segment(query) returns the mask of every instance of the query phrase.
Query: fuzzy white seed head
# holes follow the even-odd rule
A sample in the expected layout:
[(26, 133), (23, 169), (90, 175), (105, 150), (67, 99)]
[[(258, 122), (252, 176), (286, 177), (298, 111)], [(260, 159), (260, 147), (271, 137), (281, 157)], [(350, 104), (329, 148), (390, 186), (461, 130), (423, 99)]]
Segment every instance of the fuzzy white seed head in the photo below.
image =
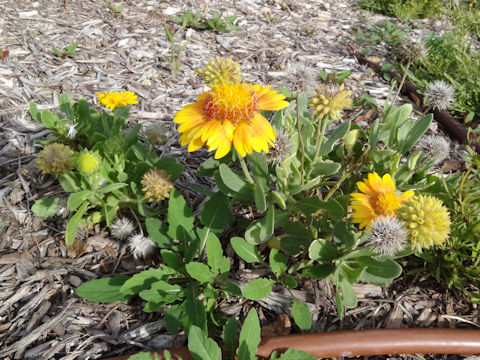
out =
[(448, 83), (444, 81), (440, 80), (436, 80), (429, 84), (429, 85), (425, 92), (426, 102), (427, 106), (434, 109), (439, 110), (445, 110), (452, 105), (455, 101), (455, 89)]
[(283, 130), (279, 131), (276, 131), (277, 138), (275, 143), (275, 147), (266, 154), (266, 158), (267, 162), (271, 162), (277, 165), (283, 164), (282, 163), (290, 154), (293, 148), (293, 145), (290, 139), (289, 133)]
[(407, 241), (407, 231), (402, 222), (395, 217), (389, 216), (376, 218), (372, 225), (370, 231), (370, 235), (368, 239), (368, 245), (372, 247), (373, 252), (381, 256), (393, 256), (404, 248)]
[(290, 83), (293, 91), (299, 92), (303, 92), (308, 93), (313, 91), (316, 85), (318, 78), (317, 72), (314, 68), (309, 66), (302, 62), (296, 62), (289, 65), (287, 69), (287, 79)]
[(448, 141), (441, 136), (431, 135), (425, 135), (417, 142), (416, 147), (419, 150), (424, 154), (427, 159), (432, 160), (436, 164), (440, 163), (449, 157), (450, 153), (450, 145)]
[(135, 235), (130, 237), (128, 241), (129, 241), (129, 247), (133, 254), (135, 259), (146, 258), (154, 252), (157, 247), (156, 243), (151, 239), (140, 234)]
[(400, 61), (407, 62), (413, 62), (418, 61), (428, 56), (428, 50), (425, 42), (421, 39), (414, 37), (409, 37), (399, 45), (398, 54)]
[(110, 228), (111, 235), (115, 238), (122, 241), (128, 238), (134, 231), (134, 226), (132, 222), (127, 218), (117, 218)]

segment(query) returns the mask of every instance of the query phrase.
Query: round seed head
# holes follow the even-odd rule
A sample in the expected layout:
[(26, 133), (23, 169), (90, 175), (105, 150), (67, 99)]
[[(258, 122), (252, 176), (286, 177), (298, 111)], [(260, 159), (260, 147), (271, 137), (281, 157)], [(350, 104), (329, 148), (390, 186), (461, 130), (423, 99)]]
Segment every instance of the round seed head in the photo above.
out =
[(329, 83), (316, 86), (315, 93), (311, 94), (311, 98), (309, 105), (313, 107), (313, 112), (319, 119), (325, 116), (329, 116), (333, 120), (339, 120), (344, 109), (349, 107), (353, 104), (351, 99), (352, 91), (344, 89), (344, 84), (340, 85)]
[(74, 159), (74, 152), (67, 146), (63, 144), (59, 143), (51, 143), (44, 148), (39, 154), (36, 160), (37, 167), (45, 174), (51, 173), (52, 174), (60, 174), (65, 173), (71, 169), (73, 165)]
[(152, 122), (147, 124), (142, 127), (142, 133), (150, 143), (160, 145), (166, 142), (167, 138), (168, 128), (164, 123), (158, 122)]
[(393, 256), (404, 248), (407, 241), (407, 231), (402, 222), (395, 217), (389, 216), (375, 218), (370, 230), (370, 235), (368, 239), (368, 244), (372, 247), (373, 252), (381, 256)]
[(153, 240), (148, 237), (146, 237), (141, 234), (137, 234), (130, 237), (128, 241), (130, 250), (131, 250), (133, 255), (134, 255), (135, 259), (145, 258), (153, 254), (153, 253), (157, 247), (157, 245)]
[(288, 66), (287, 71), (287, 79), (291, 85), (293, 91), (298, 92), (305, 92), (309, 93), (313, 91), (317, 82), (318, 78), (317, 72), (314, 68), (309, 66), (302, 62), (294, 62)]
[(425, 92), (426, 105), (433, 109), (440, 110), (445, 110), (452, 105), (455, 101), (455, 89), (448, 83), (444, 81), (440, 80), (436, 80), (429, 84), (429, 85)]
[(398, 51), (398, 56), (400, 61), (405, 62), (413, 62), (418, 61), (428, 56), (428, 52), (427, 47), (424, 41), (418, 38), (410, 37), (400, 44)]
[(224, 59), (217, 57), (216, 59), (211, 61), (206, 65), (204, 69), (199, 69), (196, 71), (199, 75), (203, 77), (204, 81), (208, 86), (226, 84), (237, 84), (242, 81), (242, 77), (240, 65), (234, 61), (230, 58)]
[(117, 218), (110, 228), (111, 235), (115, 238), (119, 240), (124, 240), (128, 238), (134, 231), (134, 226), (132, 222), (127, 218), (121, 217), (123, 218)]
[(279, 166), (290, 154), (293, 148), (293, 144), (291, 142), (289, 133), (284, 130), (280, 131), (276, 131), (277, 137), (274, 148), (269, 151), (266, 155), (267, 162), (271, 162)]
[(449, 142), (440, 136), (432, 135), (425, 135), (417, 142), (416, 147), (419, 150), (425, 155), (425, 157), (431, 160), (436, 164), (442, 162), (449, 157), (450, 153), (450, 146)]
[(141, 181), (142, 186), (143, 184), (142, 191), (145, 193), (145, 197), (151, 201), (160, 201), (164, 199), (169, 197), (170, 190), (174, 187), (170, 177), (166, 171), (154, 168), (145, 173)]

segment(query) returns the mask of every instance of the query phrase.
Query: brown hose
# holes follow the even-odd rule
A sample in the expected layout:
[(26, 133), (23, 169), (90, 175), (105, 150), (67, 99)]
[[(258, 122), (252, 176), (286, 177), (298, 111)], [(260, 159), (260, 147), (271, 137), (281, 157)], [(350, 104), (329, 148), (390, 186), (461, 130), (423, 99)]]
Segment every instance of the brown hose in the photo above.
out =
[[(401, 329), (351, 330), (330, 332), (315, 334), (300, 334), (267, 338), (263, 339), (258, 349), (257, 356), (268, 358), (274, 350), (282, 352), (289, 348), (305, 351), (319, 358), (332, 357), (385, 355), (398, 354), (452, 354), (457, 355), (480, 354), (480, 330), (458, 329), (430, 329), (424, 328), (414, 329), (405, 328)], [(187, 348), (170, 349), (172, 354), (182, 356), (183, 360), (194, 360), (188, 352)], [(126, 360), (130, 356), (121, 356), (105, 360)], [(157, 352), (163, 360), (162, 352)], [(175, 355), (172, 359), (179, 359)]]
[[(473, 143), (477, 139), (477, 135), (472, 132), (468, 133), (467, 129), (464, 126), (454, 119), (450, 113), (446, 111), (442, 111), (434, 110), (433, 113), (435, 120), (444, 127), (445, 131), (452, 137), (463, 143), (467, 140), (468, 135)], [(383, 77), (384, 74), (388, 74), (392, 78), (396, 79), (399, 83), (401, 80), (401, 76), (393, 70), (383, 70), (381, 66), (378, 64), (368, 60), (365, 55), (357, 53), (351, 46), (350, 50), (356, 58), (359, 63), (363, 65), (366, 65), (376, 72), (379, 76)], [(423, 102), (424, 96), (420, 94), (413, 84), (406, 80), (402, 86), (401, 93), (405, 94), (423, 110)], [(480, 144), (471, 144), (477, 153), (480, 153)]]

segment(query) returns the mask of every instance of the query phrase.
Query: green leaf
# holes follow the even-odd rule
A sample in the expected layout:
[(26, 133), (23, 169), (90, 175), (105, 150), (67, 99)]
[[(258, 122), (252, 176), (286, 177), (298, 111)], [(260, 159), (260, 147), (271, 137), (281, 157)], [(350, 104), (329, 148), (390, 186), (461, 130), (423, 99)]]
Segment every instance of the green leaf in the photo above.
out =
[(66, 118), (72, 122), (74, 122), (75, 121), (73, 108), (72, 108), (71, 104), (72, 100), (71, 97), (66, 94), (61, 94), (58, 99), (59, 103), (59, 107), (58, 105), (59, 110), (63, 112), (66, 116)]
[(227, 321), (223, 327), (222, 337), (223, 343), (223, 349), (228, 359), (233, 359), (235, 352), (237, 336), (238, 331), (237, 328), (237, 322), (235, 317), (230, 317)]
[(41, 112), (41, 121), (46, 128), (52, 130), (57, 130), (56, 128), (58, 120), (59, 120), (58, 116), (57, 116), (53, 114), (49, 111), (45, 110)]
[(188, 332), (192, 325), (198, 326), (200, 328), (206, 331), (207, 327), (206, 312), (204, 304), (196, 298), (195, 292), (192, 290), (188, 293), (186, 301), (182, 305), (183, 313), (181, 317), (181, 322), (184, 327), (186, 332)]
[(70, 195), (67, 202), (67, 206), (70, 211), (73, 211), (77, 209), (80, 205), (81, 204), (91, 196), (92, 192), (91, 190), (83, 190), (78, 192), (77, 192)]
[(54, 198), (45, 198), (37, 200), (33, 205), (31, 209), (34, 214), (38, 216), (46, 218), (57, 214), (59, 207), (59, 203), (60, 199), (58, 198), (52, 197)]
[(370, 147), (370, 148), (375, 149), (376, 147), (378, 136), (379, 129), (380, 123), (380, 118), (377, 118), (373, 123), (370, 128), (369, 132), (369, 136), (368, 140)]
[(120, 290), (123, 285), (130, 277), (126, 275), (117, 275), (111, 278), (95, 279), (81, 285), (74, 291), (77, 295), (89, 301), (106, 302), (125, 301), (129, 299), (130, 295), (123, 294)]
[(295, 278), (291, 276), (285, 276), (282, 281), (282, 283), (290, 289), (294, 289), (298, 286), (297, 282)]
[(166, 249), (162, 249), (161, 251), (161, 255), (163, 260), (166, 264), (169, 267), (177, 271), (178, 272), (184, 272), (185, 270), (183, 263), (180, 259), (173, 251)]
[(191, 262), (187, 264), (186, 263), (185, 267), (188, 274), (193, 278), (198, 281), (202, 283), (213, 283), (215, 276), (207, 265), (197, 262)]
[(129, 185), (128, 184), (122, 183), (114, 183), (116, 184), (112, 184), (98, 190), (98, 192), (103, 194), (117, 190), (125, 187)]
[(353, 234), (348, 230), (348, 225), (345, 221), (340, 221), (335, 224), (335, 225), (333, 233), (333, 239), (336, 244), (338, 244), (344, 248), (348, 248), (352, 247), (355, 243), (355, 238)]
[(170, 194), (168, 209), (168, 216), (169, 228), (167, 234), (172, 238), (187, 244), (194, 239), (193, 228), (194, 218), (191, 211), (180, 193), (177, 189), (173, 188)]
[(218, 170), (220, 164), (220, 160), (210, 157), (200, 165), (197, 171), (197, 175), (200, 176), (213, 176), (216, 170)]
[(324, 262), (328, 262), (333, 260), (338, 257), (338, 250), (337, 246), (329, 241), (324, 239), (316, 239), (310, 244), (309, 251), (309, 256), (311, 260), (318, 260)]
[(341, 168), (341, 164), (336, 162), (328, 161), (319, 161), (315, 163), (314, 168), (311, 175), (312, 177), (325, 176), (330, 176), (337, 173), (340, 169)]
[(328, 263), (324, 264), (320, 264), (312, 266), (304, 270), (301, 275), (303, 277), (315, 279), (322, 279), (327, 277), (331, 274), (333, 273), (334, 269), (333, 265), (331, 263)]
[(154, 310), (160, 306), (171, 303), (175, 302), (181, 298), (182, 287), (178, 284), (172, 285), (165, 281), (161, 280), (151, 283), (151, 288), (143, 290), (139, 292), (139, 296), (143, 299), (156, 305), (153, 306), (151, 305), (145, 309), (149, 312)]
[(79, 180), (80, 175), (78, 174), (73, 173), (69, 173), (60, 175), (58, 179), (61, 185), (65, 192), (71, 193), (76, 192), (80, 190), (80, 178)]
[(191, 326), (188, 336), (188, 348), (191, 354), (195, 360), (222, 360), (221, 350), (217, 343), (213, 339), (207, 338), (203, 332), (200, 328), (196, 326)]
[[(153, 354), (149, 352), (142, 352), (130, 356), (127, 360), (161, 360), (158, 354), (154, 353)], [(164, 359), (167, 360), (167, 358)]]
[(228, 224), (233, 218), (230, 211), (229, 204), (229, 200), (223, 193), (217, 192), (213, 197), (205, 203), (204, 208), (199, 218), (202, 224), (207, 227), (212, 231), (216, 233), (221, 233), (224, 229), (226, 224)]
[(310, 215), (316, 214), (320, 210), (325, 210), (331, 216), (333, 220), (340, 220), (345, 216), (345, 212), (343, 207), (338, 201), (334, 199), (329, 199), (327, 202), (323, 201), (318, 197), (309, 197), (302, 199), (298, 202), (298, 206), (303, 213)]
[(37, 106), (34, 101), (30, 101), (29, 106), (29, 110), (32, 117), (32, 118), (38, 122), (41, 122), (41, 118), (39, 113), (38, 110)]
[(295, 298), (293, 298), (293, 304), (291, 312), (294, 320), (297, 325), (302, 331), (309, 331), (312, 325), (312, 320), (311, 313), (307, 305), (299, 301)]
[(154, 166), (159, 169), (162, 169), (166, 171), (170, 176), (172, 181), (176, 180), (180, 177), (184, 170), (184, 166), (183, 165), (178, 163), (174, 158), (169, 157), (165, 157), (160, 159), (156, 161)]
[(222, 180), (224, 185), (234, 193), (239, 193), (244, 192), (246, 187), (248, 187), (247, 182), (240, 177), (235, 173), (225, 164), (220, 164), (218, 172)]
[(145, 221), (146, 228), (150, 238), (156, 242), (160, 248), (167, 248), (171, 247), (171, 240), (167, 234), (168, 230), (167, 224), (156, 218), (146, 218)]
[(258, 349), (259, 344), (261, 339), (261, 331), (258, 316), (256, 311), (253, 307), (249, 312), (245, 320), (241, 330), (239, 341), (239, 347), (237, 351), (238, 360), (250, 360), (255, 359), (255, 355)]
[(77, 211), (70, 219), (67, 225), (66, 229), (66, 233), (65, 242), (67, 246), (72, 245), (74, 241), (75, 236), (77, 232), (78, 226), (80, 222), (82, 217), (85, 213), (87, 209), (88, 205), (88, 202), (84, 202)]
[(272, 270), (278, 278), (287, 270), (287, 260), (285, 256), (276, 249), (272, 249), (270, 252), (269, 259), (269, 263)]
[(222, 264), (223, 250), (220, 242), (218, 238), (211, 232), (210, 235), (207, 239), (206, 246), (206, 251), (208, 260), (208, 264), (215, 273), (219, 272)]
[(429, 127), (431, 123), (433, 118), (433, 114), (428, 114), (417, 121), (409, 133), (408, 136), (403, 144), (401, 151), (402, 154), (406, 153), (407, 151), (411, 149), (414, 144), (420, 139)]
[(259, 300), (271, 293), (274, 281), (269, 279), (263, 278), (258, 278), (248, 283), (243, 289), (242, 293), (244, 297), (250, 300)]
[(255, 204), (257, 208), (258, 211), (263, 213), (267, 208), (266, 197), (265, 192), (263, 188), (260, 184), (254, 184), (254, 196)]
[(378, 260), (373, 258), (369, 256), (363, 256), (355, 259), (357, 262), (367, 267), (360, 277), (360, 280), (377, 285), (382, 286), (388, 285), (390, 283), (396, 278), (401, 275), (402, 271), (402, 267), (397, 263), (391, 259), (387, 259), (389, 258)]
[(343, 278), (340, 282), (340, 287), (342, 291), (342, 297), (341, 301), (342, 305), (346, 307), (347, 308), (352, 308), (356, 307), (358, 302), (356, 294), (354, 290), (353, 289), (352, 285), (347, 279)]
[(224, 286), (223, 290), (224, 290), (230, 294), (238, 297), (242, 296), (242, 292), (240, 288), (236, 285), (232, 283), (228, 283)]
[(260, 255), (256, 246), (247, 242), (241, 237), (234, 237), (230, 239), (232, 247), (237, 255), (241, 257), (241, 258), (248, 263), (254, 263), (256, 262), (261, 263), (262, 259)]
[(124, 283), (119, 291), (126, 295), (132, 295), (138, 293), (143, 290), (150, 288), (151, 284), (159, 280), (164, 278), (173, 273), (172, 271), (165, 271), (165, 269), (159, 268), (155, 269), (151, 268), (146, 270), (132, 276)]
[[(317, 360), (317, 357), (303, 351), (295, 350), (291, 348), (289, 348), (285, 353), (281, 354), (281, 355), (278, 359), (279, 360)], [(274, 356), (277, 356), (272, 354), (271, 359), (272, 360), (277, 360)]]
[(245, 232), (245, 240), (252, 244), (261, 244), (266, 242), (270, 239), (273, 234), (274, 230), (275, 218), (275, 214), (274, 205), (271, 203), (267, 212), (266, 216), (259, 220), (255, 221), (249, 226)]
[(321, 146), (319, 156), (323, 156), (331, 152), (336, 142), (341, 139), (347, 134), (350, 129), (351, 122), (350, 121), (346, 121), (337, 127), (332, 131), (326, 135), (327, 141)]

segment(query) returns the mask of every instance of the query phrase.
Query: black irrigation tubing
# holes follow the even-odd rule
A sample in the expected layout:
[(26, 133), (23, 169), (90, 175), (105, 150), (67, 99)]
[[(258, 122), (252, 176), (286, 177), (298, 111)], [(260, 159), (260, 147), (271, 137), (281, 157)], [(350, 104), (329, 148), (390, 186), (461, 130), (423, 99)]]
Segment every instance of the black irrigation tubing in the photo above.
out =
[[(449, 136), (463, 143), (468, 139), (473, 143), (471, 145), (477, 153), (480, 153), (480, 144), (476, 143), (477, 135), (472, 132), (469, 133), (465, 127), (453, 118), (453, 116), (447, 111), (434, 110), (430, 112), (433, 113), (434, 119), (440, 124), (441, 124)], [(369, 66), (376, 74), (382, 78), (386, 74), (400, 83), (401, 81), (401, 77), (397, 72), (390, 70), (383, 70), (380, 65), (367, 59), (365, 55), (357, 53), (350, 45), (350, 51), (355, 57), (360, 64)], [(401, 93), (407, 95), (421, 110), (425, 110), (423, 103), (424, 97), (413, 84), (406, 80), (402, 86)]]

